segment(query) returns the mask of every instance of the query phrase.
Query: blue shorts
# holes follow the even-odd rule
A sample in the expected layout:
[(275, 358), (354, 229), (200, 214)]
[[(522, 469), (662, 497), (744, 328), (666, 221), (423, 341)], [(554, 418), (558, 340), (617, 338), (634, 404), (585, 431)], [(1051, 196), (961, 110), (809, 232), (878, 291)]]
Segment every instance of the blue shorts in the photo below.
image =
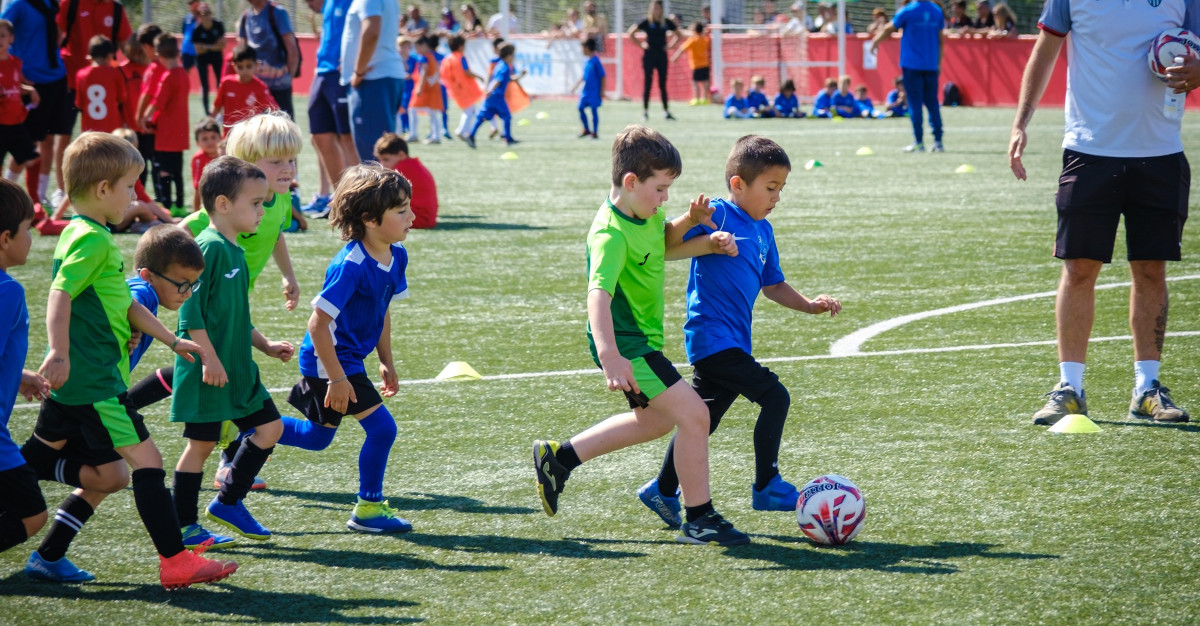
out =
[(485, 101), (483, 107), (478, 114), (479, 119), (487, 120), (497, 116), (503, 120), (512, 118), (507, 103), (502, 101), (498, 103), (495, 102)]
[(347, 102), (347, 87), (340, 84), (340, 73), (336, 70), (317, 74), (310, 89), (310, 98), (308, 108), (309, 128), (311, 134), (335, 133), (341, 135), (350, 134), (349, 108)]

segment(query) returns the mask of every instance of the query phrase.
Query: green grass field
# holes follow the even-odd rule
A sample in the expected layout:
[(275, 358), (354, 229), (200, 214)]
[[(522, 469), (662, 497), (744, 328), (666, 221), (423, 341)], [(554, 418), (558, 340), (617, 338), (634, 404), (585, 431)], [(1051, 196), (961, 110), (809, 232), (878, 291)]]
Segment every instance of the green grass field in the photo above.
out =
[[(350, 423), (323, 454), (279, 447), (263, 472), (271, 487), (246, 502), (276, 538), (227, 550), (242, 568), (224, 583), (168, 593), (157, 585), (157, 560), (127, 491), (110, 497), (78, 538), (69, 557), (99, 578), (81, 587), (30, 583), (20, 570), (41, 536), (0, 556), (0, 609), (7, 623), (615, 623), (800, 623), (821, 619), (847, 623), (1183, 623), (1197, 620), (1200, 489), (1195, 425), (1152, 426), (1126, 418), (1133, 373), (1125, 288), (1098, 291), (1093, 345), (1086, 391), (1100, 434), (1056, 436), (1028, 422), (1057, 377), (1051, 296), (920, 319), (870, 338), (857, 356), (830, 356), (831, 343), (871, 324), (922, 311), (1053, 290), (1061, 264), (1051, 257), (1062, 111), (1042, 110), (1032, 124), (1028, 183), (1012, 179), (1005, 154), (1012, 110), (946, 110), (946, 154), (901, 155), (911, 133), (907, 122), (716, 121), (717, 109), (677, 108), (678, 122), (652, 121), (683, 153), (684, 169), (664, 210), (674, 217), (698, 194), (723, 195), (723, 161), (737, 136), (764, 133), (787, 148), (795, 167), (772, 219), (788, 281), (810, 296), (826, 292), (842, 299), (844, 313), (833, 320), (795, 314), (760, 298), (754, 348), (788, 387), (794, 399), (779, 462), (784, 477), (799, 484), (825, 472), (847, 475), (863, 489), (870, 511), (856, 542), (842, 549), (818, 548), (801, 536), (793, 514), (751, 511), (753, 404), (738, 401), (711, 442), (712, 487), (716, 506), (754, 539), (747, 548), (709, 549), (680, 545), (634, 494), (657, 470), (666, 440), (615, 453), (575, 471), (552, 520), (539, 507), (528, 456), (532, 438), (565, 438), (626, 406), (592, 368), (584, 334), (584, 236), (609, 187), (609, 142), (573, 139), (578, 123), (573, 103), (539, 102), (521, 116), (533, 124), (517, 127), (519, 161), (500, 160), (505, 147), (483, 139), (475, 152), (458, 143), (413, 149), (438, 177), (442, 206), (438, 229), (410, 233), (410, 297), (393, 310), (394, 346), (403, 387), (387, 404), (400, 426), (384, 489), (416, 530), (400, 537), (351, 534), (344, 526), (356, 488), (361, 429)], [(1200, 240), (1192, 228), (1185, 238), (1184, 262), (1172, 265), (1172, 332), (1200, 332)], [(32, 328), (29, 368), (41, 363), (52, 239), (36, 240), (29, 264), (11, 273), (26, 286)], [(1200, 412), (1199, 336), (1184, 334), (1167, 340), (1163, 378), (1181, 405)], [(256, 324), (266, 335), (300, 344), (308, 313), (283, 310), (277, 270), (270, 265), (252, 298)], [(306, 302), (316, 292), (339, 241), (317, 220), (309, 233), (287, 236)], [(666, 355), (681, 363), (686, 262), (668, 265)], [(164, 404), (146, 410), (147, 421), (170, 465), (183, 446)], [(605, 136), (641, 118), (636, 104), (607, 103), (601, 113)], [(467, 361), (486, 377), (478, 382), (429, 382), (449, 361)], [(282, 390), (298, 379), (297, 365), (259, 360), (267, 386)], [(17, 409), (9, 426), (18, 442), (29, 435), (37, 410)], [(1102, 285), (1128, 281), (1128, 266), (1117, 262), (1100, 276)], [(1184, 141), (1197, 153), (1200, 116), (1184, 119)], [(162, 347), (152, 349), (134, 376), (169, 361)], [(302, 157), (302, 181), (312, 188), (316, 165), (310, 149)], [(67, 492), (59, 485), (42, 483), (52, 508)], [(136, 237), (117, 236), (131, 260)], [(871, 146), (876, 156), (854, 156), (859, 146)], [(974, 174), (955, 175), (962, 163), (975, 166)]]

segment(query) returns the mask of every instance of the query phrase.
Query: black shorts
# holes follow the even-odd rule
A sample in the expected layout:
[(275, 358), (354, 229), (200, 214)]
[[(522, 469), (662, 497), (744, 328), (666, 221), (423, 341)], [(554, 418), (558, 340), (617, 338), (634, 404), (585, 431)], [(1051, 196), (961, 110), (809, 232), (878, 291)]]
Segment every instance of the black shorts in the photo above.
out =
[(324, 425), (339, 426), (344, 416), (356, 415), (382, 403), (382, 399), (372, 382), (365, 373), (356, 373), (348, 377), (358, 401), (348, 403), (347, 412), (343, 414), (323, 406), (329, 382), (325, 379), (305, 376), (292, 388), (287, 401), (311, 421)]
[(703, 68), (696, 68), (692, 70), (692, 82), (710, 82), (710, 67), (705, 67)]
[(17, 467), (0, 472), (0, 515), (10, 515), (19, 519), (31, 517), (47, 510), (44, 498), (40, 488), (36, 471), (26, 463)]
[(24, 164), (38, 157), (35, 143), (29, 134), (23, 123), (14, 125), (0, 125), (0, 161), (2, 161), (5, 155), (12, 155), (14, 163)]
[(1063, 168), (1056, 197), (1058, 221), (1054, 256), (1063, 259), (1089, 259), (1110, 263), (1120, 217), (1124, 214), (1128, 261), (1178, 261), (1181, 257), (1181, 239), (1187, 217), (1190, 186), (1190, 168), (1184, 153), (1142, 158), (1102, 157), (1064, 150)]
[[(238, 419), (231, 420), (240, 431), (244, 432), (257, 427), (280, 419), (281, 417), (273, 401), (268, 398), (259, 411)], [(217, 442), (221, 440), (222, 421), (194, 423), (186, 423), (183, 432), (183, 438), (204, 442)]]
[(709, 406), (710, 414), (715, 413), (719, 419), (739, 395), (755, 403), (766, 393), (780, 384), (777, 375), (759, 363), (750, 355), (738, 348), (730, 348), (705, 357), (696, 361), (693, 365), (692, 387)]
[(49, 398), (43, 401), (34, 430), (35, 435), (48, 442), (67, 441), (73, 457), (90, 465), (104, 464), (121, 458), (114, 448), (135, 445), (150, 438), (141, 415), (134, 409), (124, 404), (122, 398), (88, 405), (66, 405)]
[[(66, 114), (67, 87), (65, 78), (52, 82), (33, 85), (39, 96), (39, 104), (28, 112), (24, 124), (30, 137), (35, 143), (43, 140), (48, 135), (52, 135), (59, 124), (56, 120)], [(74, 109), (72, 102), (68, 107)]]

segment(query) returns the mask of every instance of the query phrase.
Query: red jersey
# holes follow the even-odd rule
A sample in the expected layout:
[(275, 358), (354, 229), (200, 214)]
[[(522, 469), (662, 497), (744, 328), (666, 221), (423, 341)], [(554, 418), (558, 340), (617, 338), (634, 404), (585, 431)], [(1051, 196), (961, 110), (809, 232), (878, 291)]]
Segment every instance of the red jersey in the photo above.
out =
[(135, 112), (137, 117), (141, 116), (150, 102), (151, 98), (157, 90), (162, 79), (166, 73), (166, 67), (156, 60), (148, 65), (143, 72), (139, 100), (142, 104)]
[(150, 103), (156, 110), (153, 117), (153, 123), (155, 130), (155, 150), (161, 152), (184, 152), (190, 146), (188, 102), (190, 83), (187, 72), (181, 66), (167, 71), (154, 93)]
[(137, 129), (137, 113), (136, 109), (141, 93), (144, 72), (149, 68), (148, 64), (140, 64), (127, 60), (119, 68), (125, 80), (127, 97), (124, 108), (126, 125), (132, 129)]
[(227, 133), (229, 128), (238, 122), (261, 112), (274, 109), (278, 107), (265, 83), (257, 77), (253, 77), (249, 83), (242, 83), (236, 75), (222, 77), (213, 105), (214, 109), (221, 109), (223, 113), (223, 123)]
[(19, 58), (10, 55), (8, 59), (0, 61), (0, 125), (8, 126), (21, 124), (25, 120), (27, 112), (21, 98), (22, 93), (21, 82), (21, 72), (22, 64)]
[(61, 50), (62, 57), (67, 71), (68, 89), (76, 88), (77, 72), (89, 65), (88, 44), (93, 36), (102, 35), (110, 39), (118, 47), (133, 34), (126, 13), (122, 11), (120, 22), (116, 30), (116, 39), (113, 40), (115, 3), (111, 0), (77, 0), (78, 10), (70, 32), (66, 32), (69, 1), (62, 2), (57, 17), (58, 32), (65, 34), (68, 40)]
[(96, 131), (109, 133), (125, 124), (122, 108), (128, 106), (125, 80), (120, 70), (110, 66), (93, 66), (79, 70), (76, 76), (76, 90), (75, 105), (82, 115), (82, 131)]
[(191, 162), (193, 189), (198, 189), (200, 180), (203, 170), (215, 157), (209, 156), (202, 150), (197, 150), (193, 157)]
[(152, 200), (146, 192), (144, 187), (140, 179), (135, 181), (135, 197), (140, 201), (146, 203), (152, 203)]
[(414, 214), (413, 228), (433, 228), (436, 224), (438, 209), (438, 201), (436, 185), (432, 174), (415, 156), (398, 162), (395, 167), (412, 185), (411, 209)]

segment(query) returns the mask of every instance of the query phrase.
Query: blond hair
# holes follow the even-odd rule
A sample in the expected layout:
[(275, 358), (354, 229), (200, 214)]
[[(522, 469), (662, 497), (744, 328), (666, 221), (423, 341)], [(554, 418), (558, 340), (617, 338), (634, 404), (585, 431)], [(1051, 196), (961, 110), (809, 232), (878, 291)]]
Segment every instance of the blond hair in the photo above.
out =
[(138, 146), (138, 138), (136, 132), (128, 128), (119, 128), (112, 131), (113, 135), (130, 143), (134, 146)]
[(282, 111), (270, 111), (259, 114), (235, 124), (226, 137), (226, 153), (250, 163), (255, 163), (266, 158), (294, 157), (302, 151), (303, 139), (300, 128)]
[(104, 181), (115, 185), (120, 178), (135, 172), (140, 174), (144, 167), (144, 159), (135, 147), (128, 142), (112, 134), (90, 131), (82, 134), (68, 146), (63, 157), (62, 170), (69, 198), (75, 203), (92, 196), (95, 186)]

